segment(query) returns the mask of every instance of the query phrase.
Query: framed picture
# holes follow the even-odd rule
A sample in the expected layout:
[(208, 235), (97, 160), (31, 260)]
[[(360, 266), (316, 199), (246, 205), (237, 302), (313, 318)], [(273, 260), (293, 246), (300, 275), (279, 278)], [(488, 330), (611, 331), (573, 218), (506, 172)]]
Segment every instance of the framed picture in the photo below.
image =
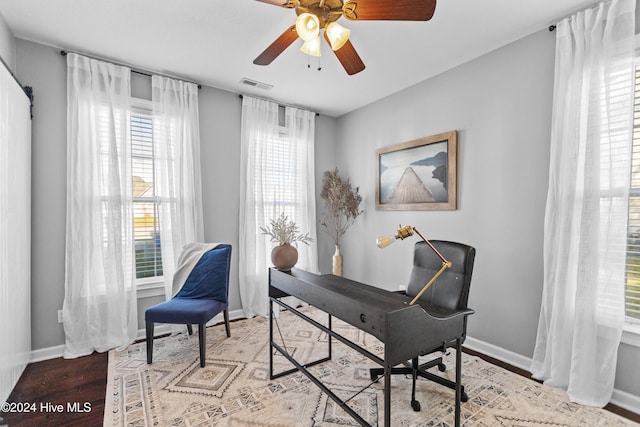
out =
[(376, 193), (376, 208), (382, 210), (453, 210), (457, 208), (456, 194), (457, 184), (456, 180), (457, 176), (456, 166), (457, 162), (457, 131), (452, 131), (382, 148), (376, 151), (377, 172)]

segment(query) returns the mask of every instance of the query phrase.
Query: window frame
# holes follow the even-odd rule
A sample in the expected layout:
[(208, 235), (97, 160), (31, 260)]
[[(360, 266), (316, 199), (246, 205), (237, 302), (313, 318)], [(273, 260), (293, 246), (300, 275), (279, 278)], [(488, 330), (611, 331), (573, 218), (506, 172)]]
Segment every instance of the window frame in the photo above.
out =
[[(272, 156), (276, 157), (280, 154), (285, 155), (290, 154), (291, 146), (288, 131), (284, 125), (278, 125), (278, 136), (269, 140), (265, 143), (269, 149), (268, 151)], [(286, 197), (273, 197), (263, 195), (264, 204), (272, 207), (283, 205), (287, 208), (285, 214), (292, 220), (296, 221), (295, 217), (298, 210), (307, 206), (298, 201), (294, 198)], [(284, 176), (292, 172), (288, 169), (292, 166), (287, 162), (270, 161), (269, 163), (273, 171), (277, 166), (278, 170), (271, 179), (282, 180)], [(268, 182), (279, 189), (288, 187), (292, 182), (295, 186), (295, 178), (290, 183), (288, 179), (286, 185), (282, 186)]]
[[(138, 278), (136, 277), (135, 281), (137, 292), (137, 298), (143, 298), (164, 295), (164, 276), (159, 276)], [(153, 105), (151, 101), (146, 99), (138, 98), (132, 96), (130, 106), (130, 115), (142, 115), (151, 117), (152, 115)], [(134, 270), (136, 268), (134, 259)], [(129, 124), (131, 126), (131, 118)]]

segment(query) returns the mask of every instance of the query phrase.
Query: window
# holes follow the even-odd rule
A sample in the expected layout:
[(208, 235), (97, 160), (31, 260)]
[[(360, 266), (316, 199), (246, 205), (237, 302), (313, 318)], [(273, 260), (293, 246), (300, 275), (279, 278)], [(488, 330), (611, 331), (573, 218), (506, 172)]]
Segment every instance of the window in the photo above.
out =
[[(308, 208), (303, 206), (298, 196), (299, 192), (297, 188), (300, 184), (298, 177), (295, 146), (286, 136), (286, 130), (281, 127), (279, 137), (268, 141), (264, 146), (265, 158), (265, 169), (262, 177), (263, 183), (261, 187), (256, 186), (253, 191), (262, 192), (264, 206), (257, 208), (257, 212), (262, 211), (271, 220), (273, 216), (277, 217), (282, 212), (291, 220), (296, 221), (298, 216)], [(259, 195), (255, 194), (257, 200)], [(264, 219), (268, 223), (267, 218)]]
[(627, 321), (633, 324), (640, 324), (640, 66), (637, 66), (635, 72), (634, 113), (632, 160), (631, 181), (629, 203), (628, 236), (627, 239), (627, 264), (625, 298), (625, 310)]
[(161, 257), (157, 199), (155, 183), (154, 168), (153, 125), (151, 116), (135, 109), (131, 116), (130, 128), (131, 136), (132, 186), (133, 203), (135, 254), (136, 278), (141, 279), (162, 276), (162, 262)]

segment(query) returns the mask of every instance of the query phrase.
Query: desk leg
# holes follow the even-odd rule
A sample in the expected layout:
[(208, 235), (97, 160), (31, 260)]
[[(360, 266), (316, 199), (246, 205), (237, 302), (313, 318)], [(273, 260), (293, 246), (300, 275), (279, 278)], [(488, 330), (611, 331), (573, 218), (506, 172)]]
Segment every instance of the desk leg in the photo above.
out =
[(270, 378), (273, 378), (273, 354), (274, 350), (273, 345), (273, 301), (270, 297), (269, 304), (269, 366)]
[[(332, 357), (332, 338), (331, 334), (327, 334), (328, 336), (328, 358), (331, 359)], [(328, 328), (331, 332), (332, 328), (332, 317), (329, 313), (328, 315)]]
[(392, 366), (385, 366), (384, 371), (384, 409), (385, 413), (384, 420), (384, 427), (391, 427), (391, 376)]
[(461, 340), (459, 337), (456, 341), (456, 374), (455, 397), (455, 427), (460, 427), (461, 409), (460, 410), (461, 403), (461, 357), (462, 352), (461, 347)]

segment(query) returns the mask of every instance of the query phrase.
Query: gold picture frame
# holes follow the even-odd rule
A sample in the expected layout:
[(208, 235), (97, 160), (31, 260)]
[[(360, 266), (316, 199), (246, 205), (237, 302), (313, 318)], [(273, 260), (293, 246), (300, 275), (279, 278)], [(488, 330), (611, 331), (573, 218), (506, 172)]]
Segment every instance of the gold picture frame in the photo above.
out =
[(457, 132), (454, 130), (403, 143), (392, 145), (376, 150), (376, 209), (383, 210), (457, 210)]

